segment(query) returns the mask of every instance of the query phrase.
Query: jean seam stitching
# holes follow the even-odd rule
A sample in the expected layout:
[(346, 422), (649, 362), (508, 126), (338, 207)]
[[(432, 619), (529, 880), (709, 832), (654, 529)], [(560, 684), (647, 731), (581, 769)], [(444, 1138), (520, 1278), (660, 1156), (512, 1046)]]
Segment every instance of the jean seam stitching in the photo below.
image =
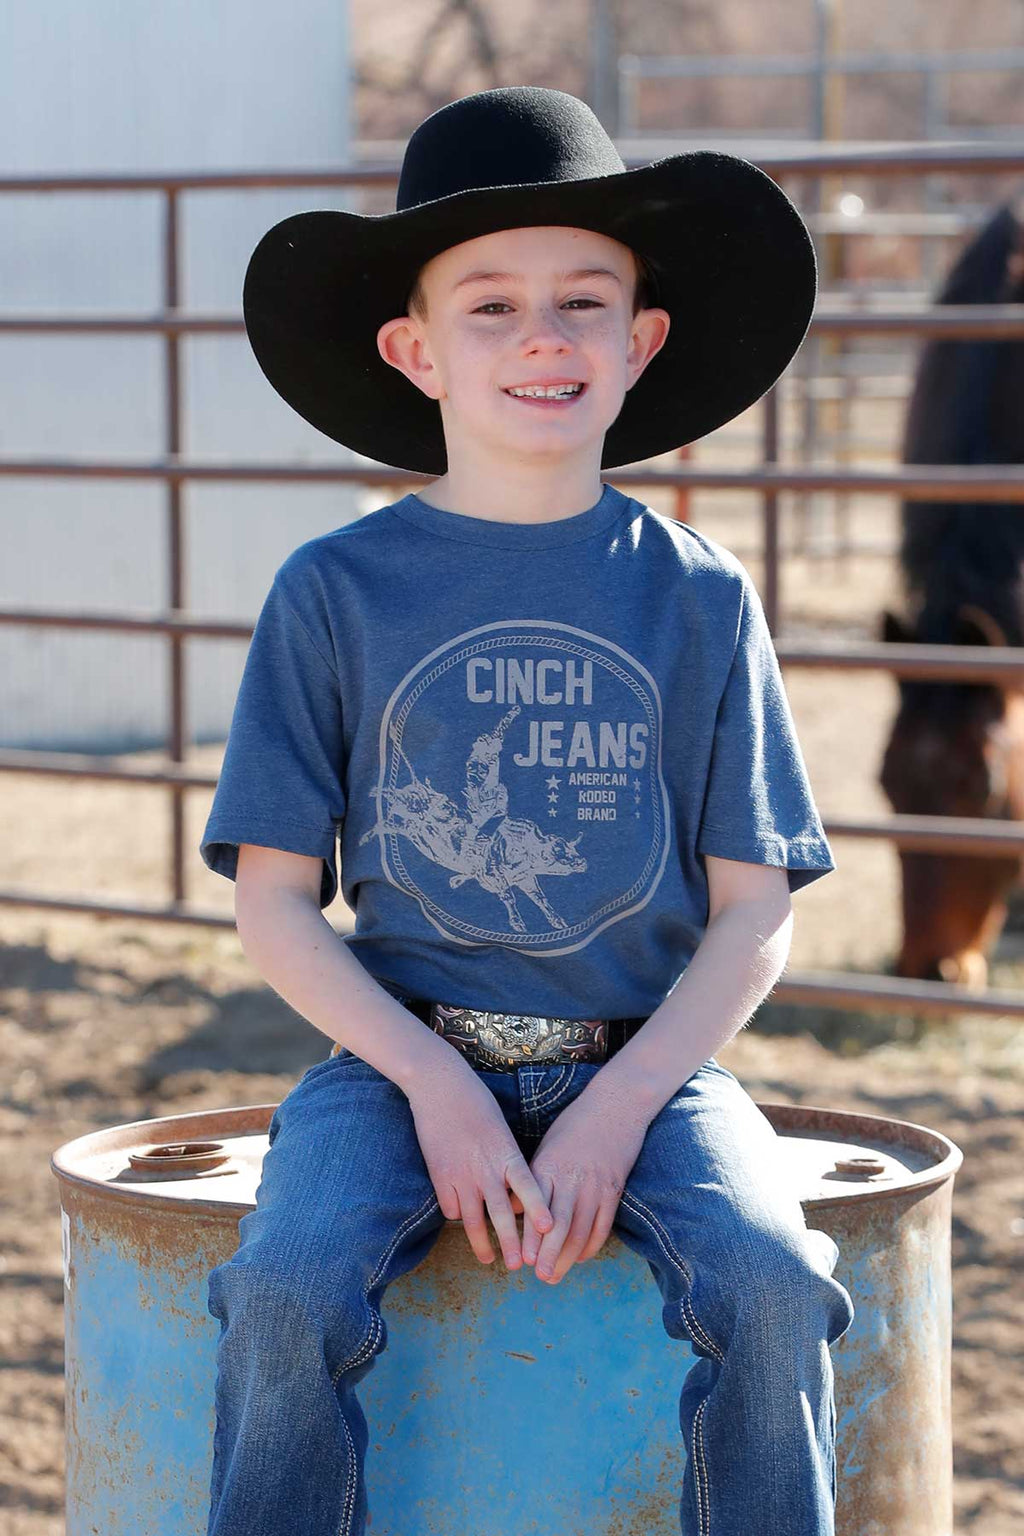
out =
[(529, 1100), (529, 1105), (535, 1112), (548, 1106), (552, 1100), (560, 1092), (568, 1074), (571, 1070), (573, 1063), (560, 1065), (558, 1077), (544, 1089), (541, 1096), (534, 1096)]
[(348, 1456), (349, 1475), (345, 1502), (339, 1527), (338, 1536), (347, 1536), (350, 1531), (355, 1502), (356, 1462), (356, 1454), (353, 1439), (345, 1415), (341, 1413), (341, 1419), (346, 1439), (346, 1445)]
[(702, 1420), (709, 1394), (700, 1402), (694, 1417), (692, 1449), (694, 1457), (695, 1473), (699, 1462), (700, 1476), (695, 1476), (695, 1486), (698, 1491), (698, 1521), (700, 1536), (709, 1536), (710, 1528), (710, 1519), (709, 1482), (708, 1478), (703, 1433)]
[[(710, 1394), (710, 1389), (694, 1413), (692, 1437), (692, 1460), (695, 1490), (697, 1495), (699, 1536), (710, 1536), (710, 1489), (702, 1424), (704, 1410)], [(688, 1286), (692, 1289), (692, 1272), (674, 1248), (653, 1212), (634, 1194), (624, 1193), (622, 1200), (635, 1211), (655, 1235), (665, 1255), (683, 1276)], [(724, 1355), (696, 1319), (689, 1296), (682, 1296), (680, 1302), (680, 1312), (695, 1337), (701, 1339), (719, 1363), (724, 1363)]]
[[(368, 1305), (368, 1292), (379, 1279), (400, 1240), (430, 1215), (434, 1207), (440, 1208), (433, 1192), (420, 1208), (402, 1223), (363, 1288), (362, 1299)], [(371, 1327), (367, 1338), (352, 1356), (336, 1368), (331, 1377), (332, 1389), (344, 1372), (361, 1363), (374, 1350), (382, 1328), (382, 1320), (379, 1312), (371, 1308)], [(345, 1504), (338, 1536), (348, 1536), (355, 1502), (356, 1465), (355, 1451), (347, 1423), (342, 1413), (342, 1421), (347, 1441), (349, 1472)]]
[[(691, 1290), (693, 1285), (692, 1271), (675, 1249), (656, 1216), (634, 1193), (627, 1191), (622, 1195), (622, 1201), (633, 1206), (655, 1234), (665, 1254), (684, 1277)], [(681, 1310), (689, 1312), (691, 1325), (709, 1351), (719, 1362), (724, 1364), (724, 1353), (696, 1319), (689, 1296), (681, 1297)]]

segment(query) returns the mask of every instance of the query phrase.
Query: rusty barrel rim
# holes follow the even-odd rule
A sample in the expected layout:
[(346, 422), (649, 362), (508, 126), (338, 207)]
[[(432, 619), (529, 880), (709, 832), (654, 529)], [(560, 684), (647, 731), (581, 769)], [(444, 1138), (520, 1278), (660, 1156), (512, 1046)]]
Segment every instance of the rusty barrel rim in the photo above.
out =
[[(231, 1174), (230, 1137), (266, 1134), (276, 1103), (201, 1110), (122, 1124), (89, 1132), (59, 1146), (50, 1157), (51, 1171), (71, 1197), (78, 1195), (198, 1215), (239, 1216), (254, 1208), (252, 1199), (231, 1200), (214, 1188), (226, 1189), (218, 1174)], [(818, 1106), (757, 1103), (779, 1136), (859, 1141), (882, 1146), (910, 1151), (917, 1159), (928, 1158), (928, 1166), (912, 1170), (901, 1168), (897, 1182), (843, 1188), (800, 1198), (807, 1211), (840, 1204), (872, 1202), (919, 1192), (949, 1180), (962, 1165), (963, 1153), (948, 1137), (930, 1127), (882, 1116)], [(98, 1178), (88, 1167), (101, 1154), (121, 1153), (129, 1173), (144, 1181), (148, 1175), (131, 1167), (129, 1155), (155, 1146), (215, 1141), (222, 1142), (228, 1151), (228, 1162), (207, 1169), (209, 1197), (204, 1194), (203, 1168), (195, 1168), (196, 1183), (181, 1195), (127, 1179)], [(186, 1169), (179, 1176), (186, 1180), (191, 1176)]]
[(946, 1182), (958, 1172), (963, 1162), (963, 1152), (951, 1139), (935, 1129), (910, 1121), (858, 1111), (838, 1110), (823, 1106), (759, 1103), (758, 1107), (767, 1117), (778, 1135), (795, 1134), (810, 1127), (826, 1134), (830, 1129), (842, 1133), (848, 1139), (862, 1138), (869, 1142), (884, 1140), (882, 1132), (888, 1132), (889, 1143), (937, 1159), (932, 1165), (906, 1174), (898, 1184), (878, 1185), (805, 1199), (801, 1203), (809, 1209), (906, 1196)]
[(83, 1134), (59, 1146), (50, 1157), (50, 1169), (63, 1188), (116, 1203), (127, 1201), (163, 1211), (215, 1216), (240, 1215), (252, 1209), (252, 1202), (210, 1198), (197, 1194), (177, 1196), (164, 1194), (135, 1183), (121, 1184), (90, 1175), (82, 1165), (99, 1152), (122, 1152), (127, 1163), (133, 1152), (144, 1148), (217, 1141), (230, 1148), (230, 1136), (265, 1134), (278, 1104), (273, 1103), (192, 1111), (170, 1116), (128, 1122)]

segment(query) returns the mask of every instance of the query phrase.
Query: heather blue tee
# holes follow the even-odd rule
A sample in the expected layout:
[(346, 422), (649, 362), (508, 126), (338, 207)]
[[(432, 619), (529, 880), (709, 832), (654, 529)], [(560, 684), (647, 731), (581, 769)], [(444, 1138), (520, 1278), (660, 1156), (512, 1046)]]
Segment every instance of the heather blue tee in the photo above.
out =
[(339, 839), (342, 892), (356, 919), (345, 941), (367, 971), (390, 992), (480, 1008), (575, 1018), (649, 1015), (665, 998), (698, 946), (709, 916), (705, 855), (786, 867), (794, 892), (836, 867), (817, 811), (759, 594), (738, 558), (711, 539), (606, 485), (596, 505), (565, 519), (527, 525), (438, 510), (414, 493), (299, 546), (278, 569), (255, 626), (201, 852), (208, 867), (234, 879), (240, 841), (322, 858), (321, 908), (337, 895)]

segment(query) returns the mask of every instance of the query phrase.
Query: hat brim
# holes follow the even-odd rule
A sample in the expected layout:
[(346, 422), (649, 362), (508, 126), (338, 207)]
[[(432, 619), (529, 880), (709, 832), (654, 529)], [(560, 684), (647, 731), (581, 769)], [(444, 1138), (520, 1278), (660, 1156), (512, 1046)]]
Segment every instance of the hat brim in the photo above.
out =
[(591, 229), (624, 243), (651, 260), (659, 280), (657, 303), (672, 315), (668, 338), (630, 390), (604, 441), (601, 469), (637, 463), (696, 440), (732, 419), (762, 397), (791, 362), (810, 324), (816, 289), (816, 260), (810, 236), (796, 209), (774, 180), (747, 160), (716, 151), (695, 149), (628, 172), (565, 182), (473, 189), (390, 214), (361, 215), (342, 210), (315, 210), (288, 216), (265, 233), (250, 257), (243, 287), (243, 317), (254, 354), (271, 385), (301, 416), (330, 438), (380, 463), (433, 476), (446, 473), (447, 457), (439, 405), (380, 357), (375, 338), (382, 324), (402, 314), (414, 274), (427, 260), (456, 244), (505, 228), (554, 224)]

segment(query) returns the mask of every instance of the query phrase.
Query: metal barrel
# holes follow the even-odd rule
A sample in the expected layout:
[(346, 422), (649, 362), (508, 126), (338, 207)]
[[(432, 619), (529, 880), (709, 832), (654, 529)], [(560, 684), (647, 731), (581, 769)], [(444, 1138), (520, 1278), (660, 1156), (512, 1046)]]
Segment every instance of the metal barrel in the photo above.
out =
[[(558, 1456), (545, 1457), (544, 1522), (560, 1534), (678, 1536), (678, 1498), (686, 1453), (678, 1423), (679, 1391), (694, 1353), (664, 1331), (660, 1294), (646, 1264), (613, 1233), (595, 1259), (572, 1266), (557, 1288), (476, 1260), (458, 1222), (449, 1222), (420, 1266), (393, 1281), (386, 1291), (387, 1346), (358, 1390), (370, 1432), (365, 1484), (374, 1536), (425, 1536), (480, 1528), (480, 1508), (488, 1509), (488, 1536), (537, 1528), (536, 1483), (521, 1476), (521, 1446), (558, 1446)], [(60, 1193), (65, 1297), (66, 1536), (206, 1536), (212, 1458), (218, 1324), (207, 1309), (208, 1272), (236, 1252), (239, 1219), (253, 1208), (274, 1104), (156, 1118), (99, 1130), (63, 1144), (50, 1159)], [(951, 1203), (962, 1152), (942, 1134), (911, 1122), (812, 1107), (759, 1104), (781, 1139), (809, 1227), (826, 1231), (840, 1247), (834, 1274), (854, 1299), (855, 1320), (833, 1349), (837, 1419), (837, 1536), (947, 1536), (952, 1527), (951, 1350)]]

